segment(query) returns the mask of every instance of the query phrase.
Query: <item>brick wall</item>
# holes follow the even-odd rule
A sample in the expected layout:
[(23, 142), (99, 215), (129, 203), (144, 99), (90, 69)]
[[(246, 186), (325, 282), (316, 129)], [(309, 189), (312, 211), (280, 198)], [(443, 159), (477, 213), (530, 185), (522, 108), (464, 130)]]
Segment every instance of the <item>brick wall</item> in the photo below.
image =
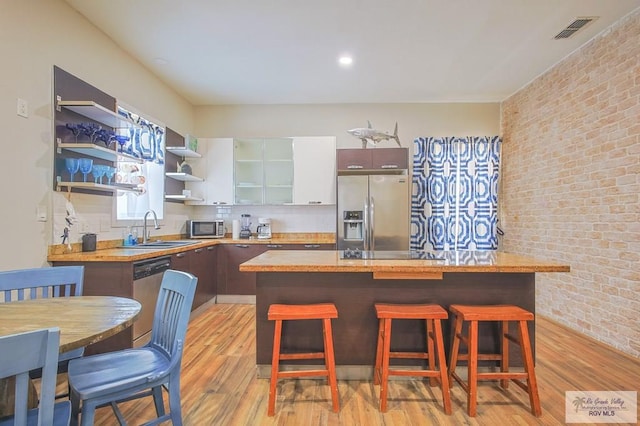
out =
[(502, 228), (506, 231), (501, 250), (558, 260), (571, 266), (571, 273), (537, 274), (537, 312), (636, 357), (640, 356), (640, 13), (638, 9), (502, 103), (503, 162), (502, 175)]

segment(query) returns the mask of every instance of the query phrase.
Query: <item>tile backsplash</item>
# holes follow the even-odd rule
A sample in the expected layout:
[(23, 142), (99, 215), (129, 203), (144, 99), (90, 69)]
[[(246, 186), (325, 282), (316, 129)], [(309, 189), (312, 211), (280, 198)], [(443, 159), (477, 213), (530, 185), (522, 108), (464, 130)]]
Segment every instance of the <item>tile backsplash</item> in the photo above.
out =
[(201, 206), (193, 209), (191, 218), (203, 220), (216, 219), (224, 219), (226, 228), (231, 230), (231, 222), (235, 219), (240, 219), (241, 214), (251, 214), (252, 232), (257, 226), (258, 218), (263, 217), (272, 218), (272, 232), (277, 233), (302, 232), (319, 232), (324, 233), (329, 232), (334, 233), (336, 225), (336, 205), (318, 206), (290, 206), (215, 206), (207, 207)]

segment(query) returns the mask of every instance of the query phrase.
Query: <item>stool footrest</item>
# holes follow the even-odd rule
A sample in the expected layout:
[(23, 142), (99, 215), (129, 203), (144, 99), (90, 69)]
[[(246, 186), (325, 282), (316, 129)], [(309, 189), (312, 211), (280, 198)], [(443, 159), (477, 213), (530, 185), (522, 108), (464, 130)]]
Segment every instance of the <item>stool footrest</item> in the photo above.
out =
[[(480, 361), (500, 360), (502, 359), (500, 354), (478, 354), (476, 358)], [(459, 362), (460, 361), (467, 361), (470, 359), (469, 358), (468, 354), (459, 354), (457, 358)]]
[(281, 353), (279, 357), (280, 360), (293, 360), (316, 359), (324, 359), (324, 353), (320, 352), (316, 353), (293, 353), (283, 354)]
[(328, 376), (329, 373), (328, 370), (298, 370), (296, 371), (279, 371), (277, 375), (279, 379), (280, 378), (293, 378), (299, 377), (322, 376)]
[(429, 357), (428, 353), (418, 352), (390, 352), (389, 357), (389, 358), (404, 359), (428, 359)]
[(441, 373), (437, 370), (396, 370), (388, 369), (388, 376), (409, 376), (430, 377), (440, 377)]

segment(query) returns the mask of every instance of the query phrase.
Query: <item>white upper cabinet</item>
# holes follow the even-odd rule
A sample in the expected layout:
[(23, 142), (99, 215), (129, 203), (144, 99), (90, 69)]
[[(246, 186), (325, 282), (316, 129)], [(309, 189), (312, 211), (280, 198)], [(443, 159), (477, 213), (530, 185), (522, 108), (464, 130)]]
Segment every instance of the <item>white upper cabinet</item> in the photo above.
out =
[(293, 137), (294, 179), (294, 190), (293, 203), (297, 205), (332, 205), (336, 203), (336, 137)]
[(293, 159), (292, 138), (260, 138), (258, 139), (234, 139), (235, 204), (266, 205), (280, 205), (293, 204)]
[(202, 153), (202, 158), (198, 159), (194, 159), (190, 161), (193, 170), (193, 174), (204, 178), (203, 182), (186, 182), (184, 187), (192, 192), (191, 196), (200, 198), (204, 201), (191, 201), (185, 203), (191, 205), (233, 205), (233, 138), (198, 138), (199, 145), (199, 149)]
[(198, 138), (202, 154), (202, 159), (191, 159), (193, 174), (204, 178), (203, 182), (185, 182), (185, 188), (191, 191), (191, 197), (200, 199), (204, 201), (186, 201), (190, 205), (334, 205), (336, 197), (335, 193), (336, 165), (336, 137), (293, 137), (291, 138), (253, 138), (249, 139), (229, 138)]

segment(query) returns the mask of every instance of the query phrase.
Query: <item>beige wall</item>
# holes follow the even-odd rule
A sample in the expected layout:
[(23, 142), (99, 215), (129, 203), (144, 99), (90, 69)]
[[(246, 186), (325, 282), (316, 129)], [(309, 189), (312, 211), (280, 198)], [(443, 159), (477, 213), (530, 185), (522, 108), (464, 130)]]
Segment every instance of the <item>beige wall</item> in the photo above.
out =
[[(367, 126), (367, 119), (378, 130), (392, 133), (396, 122), (398, 122), (398, 133), (403, 146), (412, 147), (414, 138), (422, 136), (498, 135), (500, 108), (498, 103), (474, 104), (455, 103), (451, 104), (342, 104), (214, 106), (196, 107), (196, 134), (203, 137), (267, 137), (290, 136), (336, 136), (338, 148), (361, 147), (360, 140), (347, 133), (348, 129)], [(395, 145), (394, 141), (382, 142), (380, 146), (390, 147)]]
[(555, 259), (572, 266), (570, 274), (537, 274), (537, 311), (636, 357), (640, 356), (640, 195), (640, 11), (637, 11), (572, 55), (503, 103), (503, 164), (504, 250)]
[[(192, 106), (151, 74), (134, 58), (124, 52), (102, 33), (61, 0), (2, 0), (0, 17), (0, 56), (2, 60), (0, 71), (0, 117), (2, 160), (0, 167), (0, 196), (2, 200), (1, 217), (0, 270), (28, 267), (37, 267), (46, 264), (47, 246), (53, 241), (60, 242), (59, 235), (53, 235), (54, 208), (58, 220), (64, 216), (64, 205), (58, 193), (52, 193), (53, 140), (52, 135), (52, 67), (57, 65), (118, 99), (134, 106), (178, 131), (185, 133), (194, 127)], [(72, 199), (79, 218), (90, 223), (92, 227), (106, 229), (105, 235), (120, 235), (120, 231), (110, 228), (111, 210), (111, 197), (74, 195)], [(16, 115), (17, 98), (26, 99), (29, 105), (29, 118), (23, 118)], [(36, 222), (36, 212), (39, 207), (47, 212), (47, 222)], [(73, 230), (72, 241), (79, 242), (80, 235), (77, 227)], [(174, 212), (180, 219), (182, 211), (178, 210)], [(169, 214), (176, 209), (171, 205)]]
[[(367, 126), (368, 119), (377, 130), (392, 133), (396, 122), (398, 122), (398, 132), (402, 146), (413, 149), (413, 140), (420, 136), (481, 135), (498, 135), (501, 109), (498, 103), (474, 104), (443, 104), (325, 104), (303, 105), (256, 105), (196, 107), (196, 134), (203, 137), (268, 137), (291, 136), (336, 136), (337, 148), (358, 148), (362, 146), (361, 140), (347, 133), (348, 129)], [(335, 206), (299, 206), (291, 207), (233, 206), (225, 220), (239, 218), (242, 213), (271, 218), (274, 232), (335, 232)], [(198, 207), (193, 210), (193, 214), (199, 217), (216, 217), (217, 207)], [(388, 147), (396, 146), (395, 141), (383, 141), (379, 146)]]

